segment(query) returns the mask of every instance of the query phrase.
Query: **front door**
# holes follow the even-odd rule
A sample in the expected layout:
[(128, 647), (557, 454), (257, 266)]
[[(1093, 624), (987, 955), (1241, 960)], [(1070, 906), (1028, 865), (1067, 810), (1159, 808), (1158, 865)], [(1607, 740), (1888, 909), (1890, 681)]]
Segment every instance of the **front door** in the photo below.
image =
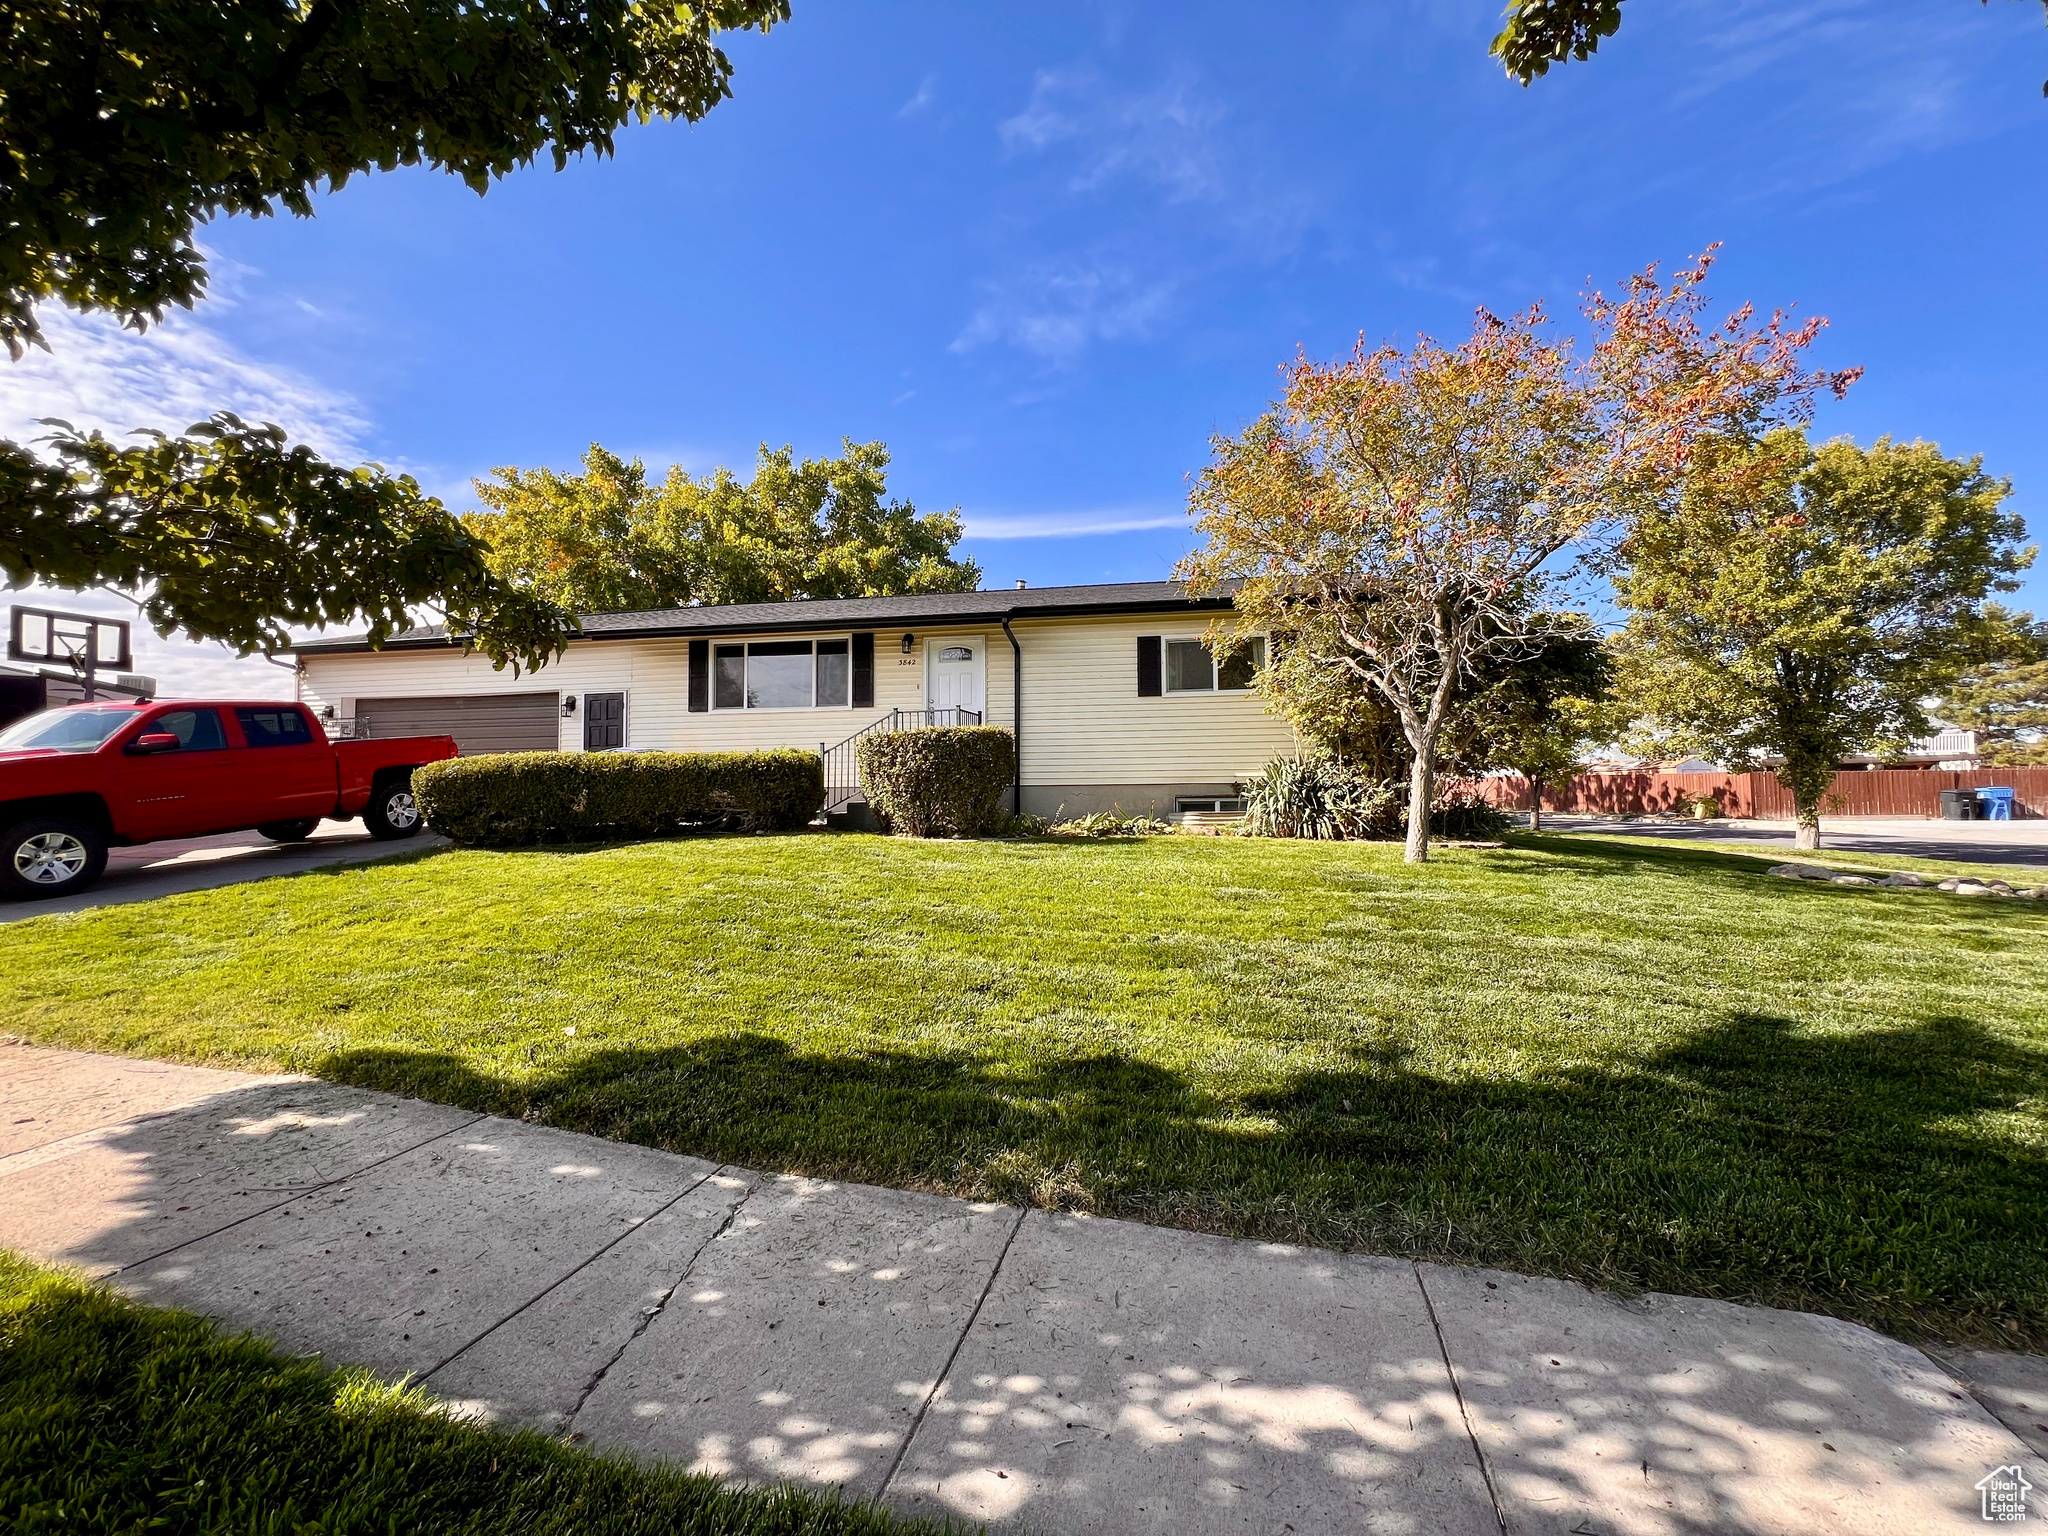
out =
[(928, 706), (936, 710), (968, 710), (980, 714), (985, 708), (985, 644), (981, 637), (962, 639), (951, 637), (927, 642), (928, 668)]

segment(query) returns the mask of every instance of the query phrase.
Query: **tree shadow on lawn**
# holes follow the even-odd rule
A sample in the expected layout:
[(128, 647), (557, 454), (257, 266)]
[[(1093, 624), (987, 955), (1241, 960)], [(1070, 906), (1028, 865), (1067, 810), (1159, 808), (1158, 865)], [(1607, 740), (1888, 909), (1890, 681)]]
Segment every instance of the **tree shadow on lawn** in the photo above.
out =
[(1413, 1070), (1402, 1051), (1359, 1052), (1346, 1070), (1307, 1072), (1231, 1095), (1150, 1062), (1117, 1056), (1023, 1059), (879, 1049), (843, 1055), (804, 1054), (773, 1038), (742, 1033), (660, 1048), (603, 1047), (520, 1074), (493, 1075), (454, 1055), (385, 1049), (346, 1050), (321, 1063), (321, 1076), (752, 1167), (1084, 1211), (1220, 1233), (1557, 1275), (1621, 1289), (1662, 1290), (1826, 1311), (1909, 1338), (2048, 1349), (2048, 1157), (2038, 1125), (2048, 1057), (1956, 1016), (1850, 1035), (1809, 1033), (1780, 1018), (1739, 1014), (1655, 1053), (1515, 1077), (1444, 1078)]

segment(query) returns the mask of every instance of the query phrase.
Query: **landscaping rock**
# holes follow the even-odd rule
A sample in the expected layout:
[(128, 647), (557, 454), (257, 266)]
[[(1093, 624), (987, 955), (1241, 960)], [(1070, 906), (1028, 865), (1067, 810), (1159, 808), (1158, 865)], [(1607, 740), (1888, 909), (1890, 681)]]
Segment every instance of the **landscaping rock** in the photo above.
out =
[(1783, 878), (1822, 881), (1828, 881), (1834, 878), (1834, 871), (1807, 865), (1788, 863), (1771, 868), (1767, 873)]
[(1878, 882), (1871, 878), (1852, 874), (1844, 874), (1831, 877), (1831, 883), (1838, 885), (1855, 886), (1875, 886)]
[(1884, 884), (1891, 886), (1905, 888), (1925, 888), (1932, 883), (1921, 875), (1909, 872), (1893, 872), (1885, 877)]
[(1954, 887), (1954, 893), (1960, 896), (1975, 897), (1982, 897), (1991, 896), (1995, 894), (1990, 887), (1972, 882), (1960, 883)]
[(1961, 882), (1956, 879), (1952, 878), (1940, 882), (1937, 889), (1946, 892), (1954, 892)]

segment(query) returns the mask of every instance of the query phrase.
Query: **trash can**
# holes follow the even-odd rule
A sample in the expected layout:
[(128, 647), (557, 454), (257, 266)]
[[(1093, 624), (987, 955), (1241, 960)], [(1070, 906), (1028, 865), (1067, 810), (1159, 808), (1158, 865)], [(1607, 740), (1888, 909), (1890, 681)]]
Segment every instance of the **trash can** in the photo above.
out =
[(1956, 820), (1975, 820), (1978, 815), (1976, 791), (1969, 789), (1953, 789), (1940, 791), (1941, 819)]
[(2009, 787), (1984, 787), (1976, 791), (1977, 819), (2007, 821), (2012, 820), (2015, 800), (2015, 790)]

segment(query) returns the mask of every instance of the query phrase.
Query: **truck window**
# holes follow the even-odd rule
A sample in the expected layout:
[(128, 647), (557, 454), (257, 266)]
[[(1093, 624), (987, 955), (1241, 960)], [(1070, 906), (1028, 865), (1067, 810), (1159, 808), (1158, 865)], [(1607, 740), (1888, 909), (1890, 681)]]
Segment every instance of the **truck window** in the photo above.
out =
[(144, 730), (148, 733), (168, 733), (178, 737), (180, 752), (216, 750), (224, 749), (227, 745), (223, 727), (217, 711), (212, 709), (193, 709), (168, 712), (149, 723)]
[(311, 744), (312, 736), (303, 716), (298, 710), (287, 708), (268, 709), (252, 708), (237, 708), (236, 715), (246, 744), (251, 747), (267, 747)]
[(43, 711), (16, 722), (0, 733), (0, 751), (42, 749), (90, 753), (136, 717), (133, 706), (95, 709), (68, 707)]

